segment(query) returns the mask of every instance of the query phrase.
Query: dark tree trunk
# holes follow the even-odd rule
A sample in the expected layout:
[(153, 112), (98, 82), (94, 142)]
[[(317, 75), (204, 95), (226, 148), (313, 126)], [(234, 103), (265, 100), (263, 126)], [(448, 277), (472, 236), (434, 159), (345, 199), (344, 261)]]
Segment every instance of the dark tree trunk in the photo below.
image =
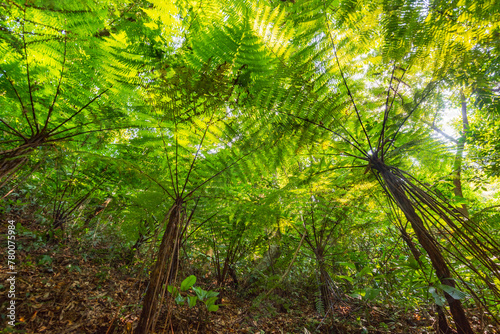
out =
[(330, 276), (326, 270), (325, 267), (324, 259), (322, 255), (316, 254), (316, 260), (318, 267), (320, 275), (319, 279), (320, 287), (321, 298), (323, 305), (325, 311), (330, 309), (333, 305), (332, 304), (332, 294), (330, 290), (330, 283), (331, 279)]
[(438, 317), (437, 326), (437, 332), (440, 334), (457, 334), (457, 332), (449, 327), (443, 308), (443, 307), (436, 304), (437, 305), (435, 305)]
[(229, 250), (224, 261), (224, 265), (222, 271), (218, 277), (218, 284), (219, 286), (223, 286), (227, 276), (230, 264), (229, 254)]
[(229, 266), (229, 274), (231, 277), (233, 281), (235, 288), (236, 289), (238, 289), (238, 279), (236, 273), (236, 272), (232, 266)]
[[(426, 228), (422, 219), (416, 212), (414, 206), (408, 197), (401, 185), (402, 180), (398, 178), (389, 170), (387, 166), (381, 164), (376, 167), (395, 201), (398, 206), (402, 211), (414, 230), (418, 240), (421, 245), (427, 253), (436, 272), (438, 278), (443, 285), (447, 285), (454, 288), (455, 284), (450, 271), (443, 256), (438, 247), (436, 241)], [(455, 299), (447, 293), (443, 292), (448, 303), (459, 334), (474, 334), (472, 329), (466, 316), (460, 300)]]
[(150, 283), (143, 301), (143, 308), (140, 316), (138, 325), (135, 330), (135, 334), (146, 334), (153, 330), (155, 324), (158, 311), (161, 307), (159, 304), (160, 299), (159, 295), (163, 295), (165, 289), (164, 285), (171, 283), (175, 278), (177, 272), (178, 262), (179, 232), (182, 219), (183, 209), (183, 201), (179, 197), (171, 210), (168, 219), (168, 223), (157, 255), (157, 259), (151, 274)]

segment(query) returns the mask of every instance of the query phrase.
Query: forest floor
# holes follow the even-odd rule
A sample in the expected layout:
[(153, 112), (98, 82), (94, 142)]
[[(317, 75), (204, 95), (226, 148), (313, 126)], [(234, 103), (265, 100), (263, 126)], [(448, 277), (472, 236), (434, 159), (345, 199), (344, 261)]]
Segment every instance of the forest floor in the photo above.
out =
[[(17, 324), (14, 328), (6, 326), (5, 312), (1, 311), (0, 333), (48, 333), (53, 334), (76, 333), (131, 333), (139, 317), (141, 298), (139, 291), (144, 291), (147, 283), (146, 279), (137, 279), (125, 270), (123, 264), (106, 262), (111, 251), (106, 245), (90, 250), (59, 243), (51, 246), (41, 242), (34, 233), (25, 232), (17, 237), (16, 264), (16, 318)], [(355, 299), (346, 299), (335, 305), (326, 317), (322, 316), (315, 310), (313, 299), (295, 298), (278, 289), (274, 292), (279, 298), (271, 298), (256, 306), (249, 294), (228, 286), (221, 291), (220, 310), (208, 314), (200, 308), (170, 307), (171, 312), (168, 318), (165, 306), (157, 323), (157, 333), (435, 333), (434, 326), (435, 319), (432, 310), (406, 310), (392, 306), (370, 305)], [(6, 259), (1, 261), (0, 305), (4, 311), (8, 304)], [(477, 333), (498, 333), (492, 325), (482, 326), (478, 315), (470, 315)], [(198, 275), (198, 285), (206, 289), (217, 290), (211, 278)], [(7, 232), (2, 225), (1, 235)], [(29, 225), (28, 230), (37, 228)], [(167, 326), (167, 318), (171, 319)], [(22, 218), (16, 217), (17, 222)]]

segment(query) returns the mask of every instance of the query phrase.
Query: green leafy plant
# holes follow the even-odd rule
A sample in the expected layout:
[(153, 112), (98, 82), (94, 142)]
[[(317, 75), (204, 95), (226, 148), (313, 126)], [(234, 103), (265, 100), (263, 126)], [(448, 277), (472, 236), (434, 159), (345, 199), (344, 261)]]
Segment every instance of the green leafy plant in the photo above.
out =
[(434, 286), (429, 287), (429, 292), (432, 296), (434, 299), (435, 303), (439, 306), (444, 306), (446, 302), (446, 298), (442, 294), (446, 292), (449, 295), (454, 299), (456, 300), (460, 300), (465, 298), (468, 297), (468, 294), (461, 291), (453, 287), (446, 285), (441, 284), (437, 284)]
[(43, 255), (38, 259), (38, 263), (36, 263), (40, 266), (45, 266), (47, 267), (51, 265), (53, 261), (53, 259), (48, 255)]
[[(182, 281), (179, 289), (171, 285), (170, 284), (167, 288), (174, 298), (176, 304), (181, 306), (186, 303), (191, 308), (196, 306), (198, 301), (202, 302), (205, 306), (207, 311), (211, 312), (215, 312), (219, 309), (219, 305), (215, 304), (217, 297), (220, 293), (211, 290), (207, 291), (199, 287), (193, 286), (196, 282), (196, 276), (190, 275)], [(195, 294), (189, 293), (191, 290)]]

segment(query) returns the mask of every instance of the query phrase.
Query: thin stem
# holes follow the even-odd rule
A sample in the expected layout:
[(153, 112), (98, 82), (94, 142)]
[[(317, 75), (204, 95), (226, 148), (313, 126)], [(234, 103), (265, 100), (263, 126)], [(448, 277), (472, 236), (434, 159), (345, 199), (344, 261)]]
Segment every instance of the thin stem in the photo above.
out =
[(394, 63), (392, 71), (391, 76), (391, 77), (388, 89), (387, 90), (387, 95), (386, 99), (384, 115), (382, 127), (379, 137), (379, 140), (377, 145), (377, 149), (378, 151), (381, 147), (381, 143), (384, 143), (385, 127), (388, 117), (389, 111), (389, 106), (388, 108), (390, 96), (390, 91), (392, 86), (392, 82), (394, 78), (394, 74), (396, 66)]
[[(173, 178), (172, 170), (170, 162), (166, 144), (163, 133), (161, 130), (160, 132), (162, 139), (165, 152), (166, 160), (167, 158), (167, 163), (169, 171), (170, 178), (171, 180), (172, 188), (174, 191), (174, 193), (176, 188), (175, 186)], [(178, 195), (177, 192), (176, 195)]]
[(99, 155), (97, 154), (87, 152), (75, 151), (75, 153), (84, 153), (96, 156), (98, 156), (103, 159), (115, 160), (121, 162), (119, 163), (125, 164), (131, 167), (148, 178), (150, 180), (156, 184), (170, 197), (175, 201), (176, 197), (172, 196), (172, 194), (159, 182), (148, 174), (144, 172), (144, 168), (138, 167), (131, 163), (122, 159), (116, 159)]
[(61, 70), (61, 74), (59, 80), (56, 92), (52, 103), (49, 109), (45, 123), (42, 131), (44, 131), (47, 129), (51, 115), (53, 111), (56, 100), (60, 91), (61, 84), (63, 77), (64, 73), (67, 54), (67, 39), (65, 35), (64, 42), (64, 50), (63, 61)]
[[(8, 76), (6, 71), (4, 70), (1, 71), (3, 72), (5, 77), (8, 81), (12, 87), (21, 106), (23, 115), (24, 115), (27, 121), (31, 131), (32, 136), (34, 133), (33, 128), (30, 121), (28, 115), (27, 117), (27, 112), (25, 107), (19, 94), (13, 83)], [(23, 137), (25, 140), (26, 142), (26, 138)]]
[(86, 108), (97, 99), (109, 90), (110, 88), (106, 89), (104, 91), (97, 95), (86, 104), (80, 109), (75, 113), (60, 124), (53, 129), (49, 131), (49, 135), (53, 134), (56, 130), (68, 122), (76, 116)]
[[(317, 123), (306, 118), (305, 118), (291, 114), (278, 111), (276, 112), (287, 115), (293, 117), (297, 118), (306, 122), (308, 122), (326, 130), (330, 132), (339, 137), (347, 143), (355, 148), (367, 158), (368, 158), (368, 155), (359, 147), (351, 142), (346, 138), (338, 133), (334, 131), (319, 123)], [(356, 157), (362, 159), (364, 159), (363, 158), (355, 156)], [(354, 140), (355, 140), (352, 136), (350, 137)], [(356, 144), (358, 144), (359, 146), (359, 144), (356, 140)]]
[[(109, 131), (123, 129), (130, 128), (128, 127), (114, 127), (116, 128), (99, 129), (80, 132), (75, 133), (62, 137), (52, 138), (56, 135), (50, 136), (51, 139), (45, 140), (44, 143), (55, 142), (59, 142), (64, 140), (70, 138), (81, 135), (90, 133), (99, 132)], [(56, 134), (59, 134), (66, 131), (62, 131), (58, 133)], [(42, 146), (41, 144), (38, 146)]]
[(205, 138), (209, 128), (210, 127), (213, 116), (213, 113), (210, 119), (204, 132), (201, 140), (194, 158), (188, 171), (188, 173), (185, 179), (185, 181), (181, 192), (181, 196), (183, 195), (187, 184), (188, 183), (191, 171), (192, 171), (197, 158), (200, 152)]
[[(190, 214), (181, 232), (180, 233), (180, 239), (185, 241), (188, 240), (183, 238), (183, 237), (192, 219), (197, 208), (200, 197), (198, 197), (195, 203), (195, 205)], [(184, 243), (185, 242), (181, 243), (184, 244)]]
[(331, 42), (334, 55), (344, 84), (347, 90), (347, 92), (350, 98), (356, 113), (359, 122), (362, 128), (369, 145), (371, 151), (373, 152), (373, 149), (368, 135), (360, 116), (360, 114), (356, 104), (353, 96), (348, 85), (344, 74), (340, 64), (336, 49), (335, 43), (334, 43), (327, 15), (326, 6), (324, 2), (325, 8), (325, 19), (328, 31), (329, 37)]
[(458, 144), (458, 142), (457, 140), (440, 129), (434, 124), (432, 124), (424, 120), (422, 120), (422, 122), (430, 127), (435, 131), (441, 135), (448, 140), (456, 144)]
[(218, 172), (207, 179), (197, 186), (185, 196), (184, 195), (184, 199), (188, 198), (190, 196), (201, 187), (231, 167), (254, 152), (262, 147), (264, 145), (262, 145), (244, 155)]
[(26, 142), (28, 141), (26, 137), (22, 134), (9, 125), (7, 122), (2, 119), (0, 119), (0, 123), (1, 122), (7, 126), (8, 128), (12, 130), (12, 132), (4, 129), (3, 131), (11, 134), (16, 135), (22, 138)]
[[(403, 78), (410, 66), (409, 64), (406, 69), (402, 70), (404, 71), (399, 80), (396, 77), (392, 76), (391, 81), (392, 84), (392, 78), (397, 79), (398, 83), (395, 90), (393, 89), (394, 90), (394, 94), (393, 98), (389, 107), (387, 109), (387, 101), (386, 104), (386, 112), (384, 115), (384, 121), (383, 128), (381, 132), (382, 141), (381, 142), (382, 147), (378, 147), (381, 151), (381, 158), (383, 161), (385, 150), (384, 152), (385, 140), (385, 130), (384, 128), (391, 109), (398, 94), (399, 87), (403, 79)], [(388, 87), (391, 88), (391, 85)], [(393, 73), (394, 75), (394, 71), (393, 69)], [(389, 96), (389, 92), (388, 90), (388, 94)], [(401, 99), (403, 100), (402, 96)]]
[[(58, 132), (50, 134), (50, 137), (54, 137), (62, 133), (74, 130), (75, 129), (82, 128), (86, 128), (91, 124), (98, 123), (102, 123), (103, 121), (112, 120), (115, 118), (119, 119), (121, 117), (108, 117), (110, 118), (105, 118), (85, 123), (83, 123), (73, 127), (67, 128)], [(94, 131), (105, 131), (111, 129), (111, 130), (120, 129), (126, 129), (135, 127), (131, 125), (129, 126), (125, 126), (115, 127), (107, 129), (91, 130)], [(122, 123), (118, 120), (112, 123), (114, 123), (114, 124), (118, 123)]]
[(174, 134), (175, 140), (175, 170), (176, 182), (174, 190), (176, 192), (176, 196), (180, 197), (179, 188), (178, 168), (178, 148), (179, 144), (178, 143), (178, 139), (177, 135), (178, 135), (177, 127), (177, 123), (175, 123), (175, 136)]
[[(430, 87), (426, 93), (422, 96), (420, 100), (413, 108), (404, 119), (393, 136), (386, 151), (387, 153), (394, 143), (397, 136), (405, 123), (408, 119), (416, 110), (425, 99), (431, 92), (435, 85)], [(433, 83), (431, 81), (426, 88)]]
[(22, 34), (23, 44), (26, 60), (26, 65), (27, 77), (29, 93), (32, 112), (33, 119), (35, 126), (37, 135), (39, 132), (39, 127), (36, 116), (33, 99), (32, 92), (30, 75), (29, 68), (29, 62), (27, 50), (27, 46), (25, 38), (25, 33), (26, 35), (25, 28), (26, 12), (26, 8), (23, 9), (24, 14), (22, 26)]

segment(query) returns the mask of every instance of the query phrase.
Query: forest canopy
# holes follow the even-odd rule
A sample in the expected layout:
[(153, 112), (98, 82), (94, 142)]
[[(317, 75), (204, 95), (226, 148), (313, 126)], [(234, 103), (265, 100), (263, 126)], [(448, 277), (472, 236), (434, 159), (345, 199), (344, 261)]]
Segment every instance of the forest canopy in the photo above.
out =
[[(239, 327), (221, 325), (217, 314), (231, 314), (224, 300), (235, 298), (264, 313), (285, 312), (293, 325), (275, 325), (290, 332), (389, 333), (494, 333), (500, 322), (500, 4), (494, 1), (326, 0), (214, 1), (116, 0), (8, 0), (0, 3), (0, 186), (2, 227), (15, 220), (18, 275), (17, 324), (28, 333), (80, 324), (81, 332), (152, 333), (168, 327), (173, 332), (237, 332)], [(52, 317), (33, 306), (28, 287), (43, 279), (39, 276), (28, 277), (27, 272), (57, 272), (68, 280), (88, 271), (74, 271), (78, 258), (97, 270), (98, 290), (117, 278), (110, 271), (133, 278), (126, 297), (115, 297), (116, 287), (103, 290), (112, 313), (88, 323), (77, 317), (64, 326), (64, 312)], [(319, 321), (306, 323), (293, 315), (293, 310), (306, 309)], [(240, 332), (265, 331), (253, 322)], [(9, 304), (6, 287), (2, 285), (2, 308)], [(395, 312), (410, 323), (386, 319)], [(67, 267), (66, 250), (76, 262)], [(54, 297), (62, 310), (66, 299)]]

